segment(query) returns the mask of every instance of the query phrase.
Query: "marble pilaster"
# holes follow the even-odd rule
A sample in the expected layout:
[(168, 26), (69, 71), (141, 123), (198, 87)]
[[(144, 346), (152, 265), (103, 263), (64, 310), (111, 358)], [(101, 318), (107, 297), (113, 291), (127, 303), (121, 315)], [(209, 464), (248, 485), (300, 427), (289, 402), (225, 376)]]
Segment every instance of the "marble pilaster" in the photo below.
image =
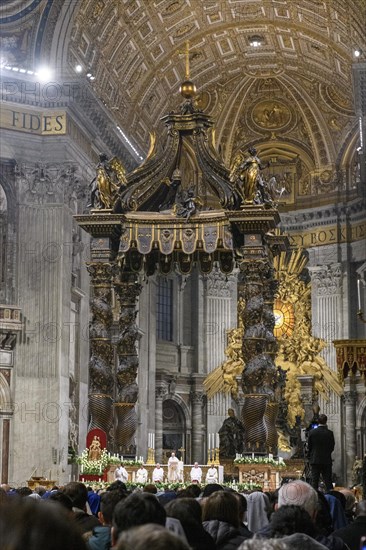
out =
[(352, 468), (355, 460), (357, 444), (356, 435), (356, 411), (357, 393), (354, 389), (351, 381), (347, 380), (346, 382), (344, 396), (343, 395), (345, 410), (345, 441), (346, 473), (346, 478), (347, 486), (352, 486)]
[[(235, 316), (235, 290), (235, 286), (232, 276), (228, 277), (216, 268), (210, 274), (206, 276), (204, 284), (206, 299), (206, 316), (205, 325), (206, 329), (207, 373), (211, 372), (219, 366), (225, 359), (225, 349), (227, 345), (227, 331), (235, 327), (237, 322)], [(230, 394), (218, 393), (207, 401), (207, 433), (217, 433), (227, 415), (227, 411), (231, 406), (231, 398)]]
[(155, 392), (155, 462), (162, 462), (163, 440), (163, 402), (168, 394), (168, 389), (164, 386), (157, 386)]
[(204, 401), (204, 397), (203, 392), (195, 390), (190, 393), (192, 408), (192, 462), (196, 461), (200, 464), (202, 464), (204, 459), (203, 456), (203, 429), (202, 416)]
[[(323, 256), (319, 257), (316, 250), (311, 252), (310, 257), (311, 263), (320, 265), (313, 265), (309, 267), (312, 283), (312, 326), (314, 336), (322, 338), (328, 345), (321, 353), (331, 370), (336, 370), (336, 353), (331, 341), (337, 338), (341, 338), (343, 334), (348, 332), (348, 308), (343, 306), (344, 284), (344, 276), (342, 264), (331, 260), (337, 258), (337, 253), (335, 247), (329, 247), (327, 254), (323, 250)], [(320, 395), (318, 399), (320, 411), (329, 417), (328, 425), (334, 432), (336, 443), (336, 449), (333, 455), (333, 469), (339, 476), (344, 469), (342, 457), (344, 454), (341, 433), (341, 401), (339, 396), (330, 390), (329, 401)], [(343, 311), (343, 316), (339, 313)], [(343, 318), (344, 322), (339, 321)]]

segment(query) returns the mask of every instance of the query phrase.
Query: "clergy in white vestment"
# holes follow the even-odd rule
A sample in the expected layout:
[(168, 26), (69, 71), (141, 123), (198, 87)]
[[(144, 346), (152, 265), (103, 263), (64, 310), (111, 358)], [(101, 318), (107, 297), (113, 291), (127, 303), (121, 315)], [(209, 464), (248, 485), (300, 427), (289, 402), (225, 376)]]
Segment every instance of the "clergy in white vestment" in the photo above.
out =
[(207, 470), (206, 477), (206, 483), (210, 484), (213, 483), (217, 483), (218, 481), (218, 473), (216, 468), (212, 466)]
[(170, 457), (168, 461), (168, 481), (171, 482), (178, 482), (179, 480), (179, 461), (177, 457), (175, 456), (175, 452), (172, 452)]
[(194, 482), (201, 483), (202, 477), (202, 470), (198, 464), (198, 462), (195, 462), (193, 467), (191, 468), (190, 477), (191, 481)]
[(155, 483), (162, 483), (164, 480), (164, 471), (160, 464), (158, 463), (157, 462), (156, 466), (153, 471), (152, 476), (152, 481)]
[(135, 479), (137, 483), (147, 483), (148, 476), (148, 472), (144, 466), (142, 464), (137, 471)]
[(115, 469), (115, 480), (118, 480), (124, 483), (126, 483), (128, 480), (128, 473), (124, 466), (122, 462), (119, 467)]

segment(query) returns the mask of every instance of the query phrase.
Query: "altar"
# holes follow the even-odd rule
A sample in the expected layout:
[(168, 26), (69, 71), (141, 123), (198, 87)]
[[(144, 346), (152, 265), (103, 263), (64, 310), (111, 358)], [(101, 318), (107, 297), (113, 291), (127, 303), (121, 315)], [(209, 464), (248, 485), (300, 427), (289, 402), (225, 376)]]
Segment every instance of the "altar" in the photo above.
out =
[(304, 460), (291, 460), (291, 459), (278, 464), (270, 463), (251, 463), (235, 464), (239, 472), (239, 483), (260, 486), (263, 491), (273, 491), (279, 488), (283, 479), (300, 479), (304, 469)]

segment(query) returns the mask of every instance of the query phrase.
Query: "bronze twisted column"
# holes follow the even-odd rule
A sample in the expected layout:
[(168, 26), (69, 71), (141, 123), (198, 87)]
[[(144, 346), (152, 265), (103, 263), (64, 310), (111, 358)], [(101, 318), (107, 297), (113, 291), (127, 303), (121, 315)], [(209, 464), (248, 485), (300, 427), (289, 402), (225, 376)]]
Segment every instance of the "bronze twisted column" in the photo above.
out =
[(87, 262), (87, 269), (91, 278), (91, 316), (89, 332), (90, 338), (89, 383), (89, 407), (90, 421), (88, 430), (98, 428), (104, 431), (108, 436), (112, 424), (113, 408), (113, 388), (114, 384), (113, 369), (113, 359), (114, 355), (111, 340), (111, 329), (113, 318), (111, 305), (112, 293), (112, 265), (106, 262), (99, 261)]
[(136, 306), (142, 287), (139, 283), (136, 274), (131, 272), (122, 272), (118, 280), (114, 282), (114, 288), (120, 304), (119, 319), (119, 334), (116, 348), (118, 360), (116, 372), (116, 401), (114, 406), (115, 418), (115, 446), (121, 455), (136, 455), (135, 433), (137, 426), (137, 415), (135, 407), (138, 396), (138, 386), (136, 380), (139, 361), (138, 356), (137, 344), (139, 335), (136, 320), (137, 311)]
[(241, 415), (245, 431), (245, 452), (265, 453), (277, 451), (277, 441), (275, 424), (276, 414), (276, 407), (272, 405), (276, 378), (276, 370), (274, 362), (274, 357), (276, 349), (276, 342), (273, 332), (274, 325), (273, 304), (276, 283), (272, 266), (269, 258), (263, 254), (260, 258), (249, 258), (239, 262), (240, 275), (239, 279), (240, 295), (243, 301), (243, 305), (239, 310), (240, 322), (244, 328), (243, 337), (243, 354), (245, 365), (242, 377), (242, 384), (244, 396), (244, 402)]

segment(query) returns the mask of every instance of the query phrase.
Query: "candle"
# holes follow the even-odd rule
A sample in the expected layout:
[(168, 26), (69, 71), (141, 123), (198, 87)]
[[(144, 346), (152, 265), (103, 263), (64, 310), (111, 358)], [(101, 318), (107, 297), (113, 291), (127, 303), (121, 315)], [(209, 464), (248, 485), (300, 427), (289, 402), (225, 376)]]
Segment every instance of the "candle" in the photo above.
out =
[(82, 463), (81, 466), (81, 474), (83, 474), (84, 468)]
[(216, 447), (219, 448), (220, 444), (219, 439), (219, 435), (220, 434), (216, 433)]
[(211, 435), (209, 432), (208, 437), (208, 449), (211, 449)]
[(357, 287), (358, 305), (358, 311), (362, 311), (361, 302), (361, 281), (359, 277), (357, 280)]
[(252, 452), (252, 459), (254, 459), (254, 452)]
[(155, 449), (155, 433), (153, 433), (152, 436), (152, 448)]

